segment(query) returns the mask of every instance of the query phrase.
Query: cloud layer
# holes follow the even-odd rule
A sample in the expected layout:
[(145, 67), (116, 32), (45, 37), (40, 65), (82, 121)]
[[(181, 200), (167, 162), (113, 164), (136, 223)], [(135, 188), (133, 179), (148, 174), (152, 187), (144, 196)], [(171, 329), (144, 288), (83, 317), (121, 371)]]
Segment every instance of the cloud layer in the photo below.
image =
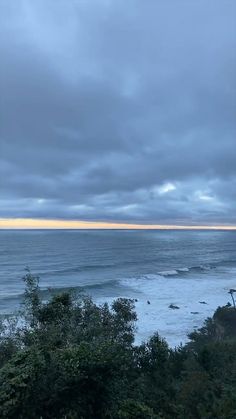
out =
[(164, 224), (236, 224), (236, 53), (236, 4), (234, 0), (186, 1), (100, 0), (96, 2), (81, 0), (18, 0), (2, 0), (0, 7), (0, 43), (1, 55), (0, 78), (1, 87), (0, 114), (0, 218), (52, 218)]

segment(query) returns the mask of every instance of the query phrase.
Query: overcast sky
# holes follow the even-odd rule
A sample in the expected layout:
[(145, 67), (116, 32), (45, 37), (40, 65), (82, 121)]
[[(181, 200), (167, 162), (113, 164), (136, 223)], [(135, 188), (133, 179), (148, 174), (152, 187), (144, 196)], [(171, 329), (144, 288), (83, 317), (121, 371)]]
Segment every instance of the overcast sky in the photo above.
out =
[(0, 0), (0, 214), (0, 218), (41, 218), (91, 220), (160, 224), (236, 224), (236, 0), (90, 0)]

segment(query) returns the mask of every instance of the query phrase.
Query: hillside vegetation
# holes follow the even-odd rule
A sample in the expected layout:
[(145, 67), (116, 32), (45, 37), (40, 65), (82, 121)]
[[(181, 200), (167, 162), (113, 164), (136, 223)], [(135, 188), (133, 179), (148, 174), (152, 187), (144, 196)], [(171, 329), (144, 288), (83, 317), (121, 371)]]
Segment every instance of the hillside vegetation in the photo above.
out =
[(42, 301), (38, 280), (28, 272), (25, 277), (25, 290), (23, 310), (20, 314), (3, 319), (1, 323), (0, 352), (0, 418), (35, 419), (39, 418), (66, 419), (198, 419), (236, 419), (236, 310), (229, 305), (217, 309), (213, 317), (206, 320), (202, 328), (190, 334), (190, 342), (184, 346), (172, 350), (156, 332), (147, 342), (137, 346), (134, 342), (136, 315), (133, 300), (117, 299), (110, 308), (107, 303), (98, 307), (90, 298), (75, 295), (69, 292), (54, 295), (47, 301)]

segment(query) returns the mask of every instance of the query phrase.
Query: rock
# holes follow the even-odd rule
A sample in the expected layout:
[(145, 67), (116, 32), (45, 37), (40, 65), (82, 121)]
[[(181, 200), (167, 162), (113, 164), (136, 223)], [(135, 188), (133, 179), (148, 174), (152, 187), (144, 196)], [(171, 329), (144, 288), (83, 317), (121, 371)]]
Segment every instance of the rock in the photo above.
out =
[(179, 307), (177, 305), (171, 304), (170, 303), (169, 308), (174, 309), (179, 309)]
[(199, 312), (195, 311), (197, 312), (191, 312), (191, 314), (199, 314)]

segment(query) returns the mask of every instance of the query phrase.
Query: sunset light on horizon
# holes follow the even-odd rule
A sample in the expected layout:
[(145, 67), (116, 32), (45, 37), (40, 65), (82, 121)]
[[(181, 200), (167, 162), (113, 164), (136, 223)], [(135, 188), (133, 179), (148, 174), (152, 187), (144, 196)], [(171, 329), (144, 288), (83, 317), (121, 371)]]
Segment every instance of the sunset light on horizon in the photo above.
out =
[(133, 230), (131, 229), (148, 230), (152, 229), (161, 230), (193, 230), (236, 230), (236, 226), (232, 225), (178, 225), (156, 224), (149, 224), (127, 223), (93, 221), (71, 220), (49, 219), (31, 219), (17, 218), (15, 219), (0, 219), (0, 229), (128, 229)]

